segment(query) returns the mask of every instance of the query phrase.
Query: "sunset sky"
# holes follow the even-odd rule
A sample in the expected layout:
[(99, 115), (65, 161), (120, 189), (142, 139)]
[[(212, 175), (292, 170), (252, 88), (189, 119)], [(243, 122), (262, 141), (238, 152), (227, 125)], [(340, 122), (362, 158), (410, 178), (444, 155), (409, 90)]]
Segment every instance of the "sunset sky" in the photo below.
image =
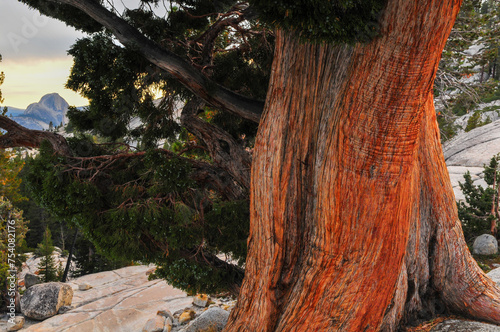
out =
[(0, 88), (5, 99), (4, 105), (21, 108), (26, 108), (30, 103), (38, 102), (41, 97), (48, 93), (57, 92), (72, 105), (78, 106), (87, 105), (87, 101), (76, 93), (64, 88), (72, 63), (72, 58), (67, 55), (67, 51), (76, 40), (84, 35), (56, 20), (40, 16), (37, 11), (31, 9), (15, 0), (0, 0), (0, 53), (3, 59), (0, 65), (0, 71), (5, 72), (5, 82)]
[[(64, 88), (73, 62), (67, 52), (77, 39), (85, 37), (85, 35), (57, 20), (40, 15), (38, 11), (32, 9), (16, 0), (0, 0), (0, 53), (4, 59), (0, 63), (0, 71), (5, 72), (5, 82), (0, 88), (5, 100), (3, 105), (25, 109), (30, 103), (38, 102), (43, 95), (55, 92), (59, 93), (70, 105), (79, 106), (88, 105), (88, 101), (75, 92)], [(113, 7), (120, 13), (126, 8), (136, 8), (140, 2), (136, 0), (116, 0)], [(155, 14), (162, 16), (166, 15), (166, 8), (164, 3), (155, 7)]]

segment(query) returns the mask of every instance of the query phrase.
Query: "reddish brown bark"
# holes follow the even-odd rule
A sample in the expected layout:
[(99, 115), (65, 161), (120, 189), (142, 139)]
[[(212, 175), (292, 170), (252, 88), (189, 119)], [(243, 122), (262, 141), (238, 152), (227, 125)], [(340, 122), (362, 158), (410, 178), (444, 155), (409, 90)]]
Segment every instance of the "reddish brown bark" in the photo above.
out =
[(500, 324), (499, 289), (481, 272), (468, 252), (462, 235), (453, 194), (441, 149), (432, 99), (432, 87), (440, 55), (462, 1), (455, 0), (390, 0), (381, 19), (381, 36), (369, 44), (352, 47), (302, 44), (292, 33), (278, 32), (270, 87), (253, 157), (251, 188), (251, 229), (245, 277), (237, 307), (232, 313), (225, 331), (394, 331), (399, 325), (447, 309)]

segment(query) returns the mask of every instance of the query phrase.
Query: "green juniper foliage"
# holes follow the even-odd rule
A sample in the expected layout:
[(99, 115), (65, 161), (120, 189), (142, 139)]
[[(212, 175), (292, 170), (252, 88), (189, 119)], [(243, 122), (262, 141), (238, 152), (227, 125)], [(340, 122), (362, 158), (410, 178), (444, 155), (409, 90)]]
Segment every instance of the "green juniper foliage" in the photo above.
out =
[[(242, 263), (246, 255), (246, 239), (249, 227), (248, 202), (220, 201), (215, 197), (210, 201), (211, 194), (198, 187), (190, 177), (190, 165), (181, 159), (169, 158), (162, 150), (151, 150), (141, 157), (122, 162), (108, 172), (102, 172), (91, 180), (95, 174), (91, 173), (76, 175), (65, 171), (62, 165), (70, 163), (65, 158), (54, 155), (49, 144), (43, 144), (38, 157), (28, 163), (32, 172), (27, 178), (27, 184), (38, 202), (52, 212), (56, 218), (61, 218), (80, 228), (84, 235), (93, 242), (98, 252), (119, 261), (137, 261), (156, 264), (171, 273), (158, 273), (176, 285), (175, 280), (186, 280), (186, 275), (193, 279), (185, 288), (189, 290), (222, 291), (226, 286), (224, 282), (231, 283), (236, 277), (231, 270), (219, 269), (207, 265), (198, 254), (216, 254), (224, 251)], [(190, 267), (185, 271), (172, 270), (173, 263), (178, 265)], [(90, 273), (83, 264), (80, 268), (82, 273)], [(73, 141), (71, 145), (78, 147), (80, 142)], [(213, 279), (222, 281), (213, 284)]]

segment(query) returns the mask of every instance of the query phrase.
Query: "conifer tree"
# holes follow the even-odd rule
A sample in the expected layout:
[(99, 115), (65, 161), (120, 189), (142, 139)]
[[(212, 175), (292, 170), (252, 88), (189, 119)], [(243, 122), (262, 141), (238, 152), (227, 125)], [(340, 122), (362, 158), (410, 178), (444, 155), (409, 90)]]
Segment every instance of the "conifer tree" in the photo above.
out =
[(52, 243), (51, 233), (49, 228), (45, 229), (43, 240), (38, 246), (37, 251), (37, 256), (41, 257), (40, 262), (37, 267), (39, 270), (39, 275), (41, 276), (41, 280), (44, 282), (59, 281), (59, 268), (56, 263), (53, 257), (54, 247)]
[(486, 189), (479, 185), (474, 185), (469, 171), (464, 176), (465, 182), (459, 184), (462, 191), (465, 197), (465, 202), (458, 202), (458, 211), (466, 239), (470, 239), (485, 233), (490, 233), (494, 235), (498, 235), (499, 213), (500, 179), (500, 169), (499, 165), (500, 155), (497, 155), (491, 158), (489, 165), (484, 165), (484, 180), (488, 186)]

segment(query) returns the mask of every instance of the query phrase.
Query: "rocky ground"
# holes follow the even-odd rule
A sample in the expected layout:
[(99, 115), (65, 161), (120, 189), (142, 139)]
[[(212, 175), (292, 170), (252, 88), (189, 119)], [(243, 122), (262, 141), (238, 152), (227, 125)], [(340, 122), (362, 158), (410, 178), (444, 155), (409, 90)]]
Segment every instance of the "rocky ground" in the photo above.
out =
[(464, 197), (459, 187), (459, 182), (464, 182), (463, 175), (469, 170), (472, 179), (476, 185), (487, 186), (482, 178), (482, 174), (484, 165), (488, 165), (492, 157), (500, 152), (500, 119), (494, 122), (467, 132), (462, 133), (444, 144), (443, 149), (444, 155), (448, 168), (452, 184), (457, 200), (463, 200)]
[[(166, 284), (165, 280), (147, 280), (154, 267), (141, 265), (122, 268), (122, 269), (89, 275), (72, 280), (68, 283), (72, 288), (74, 293), (72, 304), (68, 311), (49, 318), (41, 322), (29, 319), (25, 319), (25, 326), (19, 331), (34, 332), (52, 332), (121, 331), (125, 332), (134, 331), (142, 331), (148, 321), (155, 318), (158, 312), (170, 311), (174, 319), (172, 323), (173, 331), (185, 328), (192, 319), (198, 316), (210, 306), (219, 308), (225, 312), (234, 306), (234, 301), (228, 298), (206, 300), (203, 306), (193, 304), (195, 297), (189, 296), (185, 293)], [(7, 328), (5, 315), (0, 323), (0, 331), (5, 331)], [(181, 316), (185, 311), (189, 313), (182, 317), (182, 325), (180, 321)]]
[(500, 332), (500, 326), (482, 323), (480, 322), (469, 321), (458, 319), (450, 319), (452, 320), (447, 320), (441, 323), (431, 330), (431, 332)]
[[(99, 273), (75, 279), (69, 283), (74, 292), (72, 306), (65, 312), (47, 319), (41, 322), (27, 319), (24, 326), (20, 331), (33, 332), (84, 332), (91, 331), (102, 332), (107, 331), (120, 332), (145, 331), (190, 332), (205, 331), (204, 328), (214, 327), (213, 331), (219, 331), (224, 326), (230, 311), (235, 306), (235, 301), (229, 298), (215, 298), (211, 299), (203, 295), (189, 296), (185, 293), (168, 285), (162, 280), (147, 281), (153, 267), (140, 265), (128, 267), (113, 271)], [(438, 323), (429, 323), (417, 331), (448, 332), (500, 332), (500, 326), (457, 319), (448, 319)], [(500, 285), (500, 267), (487, 274)], [(7, 327), (4, 317), (0, 323), (0, 331), (5, 331)]]
[[(41, 322), (27, 319), (21, 331), (42, 332), (62, 332), (111, 331), (115, 332), (144, 331), (190, 332), (201, 331), (207, 327), (213, 327), (212, 331), (219, 331), (225, 323), (229, 312), (235, 304), (234, 300), (227, 298), (218, 298), (210, 299), (204, 296), (193, 297), (168, 285), (162, 280), (147, 280), (153, 269), (151, 266), (132, 266), (113, 271), (104, 272), (86, 276), (68, 281), (74, 293), (71, 307), (65, 309), (66, 311)], [(500, 152), (500, 119), (487, 125), (459, 135), (444, 146), (444, 153), (457, 199), (464, 199), (457, 182), (463, 181), (463, 174), (469, 170), (476, 184), (484, 182), (481, 177), (484, 164), (488, 163), (492, 156)], [(411, 331), (454, 332), (500, 332), (500, 326), (452, 318), (442, 319), (427, 323)], [(21, 274), (21, 284), (26, 273), (36, 273), (37, 259), (30, 256)], [(487, 274), (500, 285), (500, 268), (496, 268)], [(57, 262), (64, 266), (67, 260), (58, 253), (54, 253)], [(5, 315), (0, 322), (0, 332), (7, 329)]]

